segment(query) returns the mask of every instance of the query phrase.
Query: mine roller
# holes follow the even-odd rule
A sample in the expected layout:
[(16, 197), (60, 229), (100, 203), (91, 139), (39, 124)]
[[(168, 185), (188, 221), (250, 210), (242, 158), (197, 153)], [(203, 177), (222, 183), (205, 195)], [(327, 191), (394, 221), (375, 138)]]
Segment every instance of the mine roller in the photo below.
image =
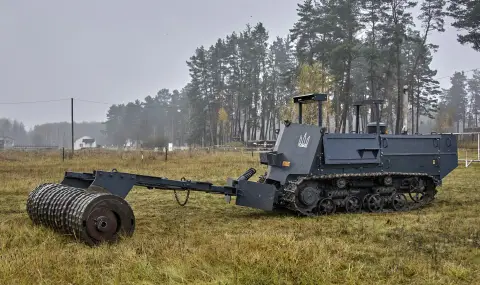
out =
[[(426, 135), (388, 134), (385, 124), (380, 122), (380, 105), (383, 100), (367, 100), (356, 103), (356, 127), (353, 133), (328, 133), (322, 126), (322, 102), (327, 100), (327, 94), (309, 94), (293, 97), (294, 102), (298, 109), (298, 123), (285, 121), (273, 150), (260, 153), (260, 162), (267, 166), (267, 172), (256, 181), (248, 181), (257, 171), (252, 167), (236, 179), (228, 178), (225, 186), (216, 186), (209, 182), (193, 181), (183, 178), (179, 180), (121, 172), (114, 169), (110, 171), (96, 170), (90, 173), (66, 172), (62, 182), (41, 184), (31, 192), (27, 200), (27, 212), (33, 222), (72, 236), (92, 246), (107, 242), (114, 242), (123, 236), (131, 236), (135, 228), (135, 216), (125, 198), (134, 186), (138, 186), (153, 189), (173, 190), (178, 203), (183, 206), (187, 203), (190, 190), (224, 195), (227, 202), (234, 196), (236, 205), (269, 211), (285, 211), (304, 216), (313, 216), (331, 214), (338, 212), (354, 213), (365, 212), (382, 213), (418, 209), (432, 202), (437, 192), (436, 187), (442, 184), (442, 179), (458, 166), (457, 141), (453, 134), (430, 134)], [(318, 126), (302, 124), (302, 106), (308, 103), (318, 103)], [(375, 121), (367, 125), (365, 133), (359, 132), (359, 110), (364, 104), (375, 110)], [(176, 191), (187, 191), (187, 198), (181, 203)]]

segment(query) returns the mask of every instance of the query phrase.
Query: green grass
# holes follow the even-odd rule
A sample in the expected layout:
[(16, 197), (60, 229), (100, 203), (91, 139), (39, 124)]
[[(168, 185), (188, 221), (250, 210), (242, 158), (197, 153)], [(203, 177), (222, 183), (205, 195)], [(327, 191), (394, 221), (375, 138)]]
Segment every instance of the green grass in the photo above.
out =
[(33, 226), (25, 211), (27, 194), (42, 182), (60, 182), (65, 170), (82, 171), (116, 168), (121, 171), (163, 176), (174, 179), (206, 180), (223, 186), (227, 177), (237, 177), (250, 166), (258, 169), (255, 179), (266, 169), (258, 163), (258, 155), (222, 153), (170, 155), (167, 163), (163, 157), (147, 153), (143, 162), (138, 153), (93, 153), (83, 152), (72, 160), (61, 161), (59, 154), (25, 153), (0, 153), (0, 180), (2, 184), (0, 199), (0, 284), (477, 284), (480, 277), (480, 165), (473, 163), (466, 170), (462, 165), (447, 177), (439, 190), (438, 198), (432, 206), (415, 212), (387, 214), (340, 214), (326, 217), (306, 218), (268, 213), (225, 203), (222, 195), (191, 192), (189, 203), (184, 208), (176, 204), (172, 191), (153, 191), (135, 188), (127, 198), (136, 216), (136, 230), (133, 237), (116, 244), (92, 248), (42, 227)]

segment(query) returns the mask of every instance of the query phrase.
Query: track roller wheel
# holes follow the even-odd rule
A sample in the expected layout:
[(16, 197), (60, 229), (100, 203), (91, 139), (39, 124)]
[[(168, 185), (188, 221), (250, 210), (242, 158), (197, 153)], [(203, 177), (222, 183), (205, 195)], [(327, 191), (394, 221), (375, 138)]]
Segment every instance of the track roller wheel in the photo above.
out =
[(383, 205), (384, 203), (382, 197), (378, 194), (375, 194), (371, 195), (367, 195), (369, 196), (364, 198), (366, 198), (366, 203), (367, 209), (371, 212), (379, 212), (383, 209)]
[(402, 193), (397, 193), (393, 195), (391, 199), (391, 204), (392, 208), (396, 211), (400, 211), (404, 209), (407, 205), (407, 200), (406, 196)]
[(336, 209), (336, 205), (334, 201), (330, 198), (324, 198), (318, 202), (317, 213), (320, 215), (327, 215), (335, 213)]
[(422, 201), (424, 197), (424, 193), (422, 192), (410, 192), (408, 193), (410, 198), (416, 203), (418, 203)]
[(372, 194), (366, 194), (363, 198), (362, 203), (362, 207), (366, 210), (368, 210), (368, 200), (371, 195), (372, 197)]
[(350, 196), (345, 199), (345, 206), (346, 212), (351, 213), (357, 213), (361, 210), (362, 204), (359, 198), (355, 196)]

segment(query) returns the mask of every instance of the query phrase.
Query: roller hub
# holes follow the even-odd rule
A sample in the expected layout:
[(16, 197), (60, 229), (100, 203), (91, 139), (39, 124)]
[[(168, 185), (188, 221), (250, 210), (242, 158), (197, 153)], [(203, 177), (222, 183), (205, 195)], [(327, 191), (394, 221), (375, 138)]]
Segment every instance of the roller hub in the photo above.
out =
[(112, 239), (112, 238), (118, 230), (118, 219), (115, 214), (111, 211), (105, 208), (101, 208), (93, 211), (89, 216), (86, 221), (86, 227), (88, 235), (96, 240), (104, 241)]
[(57, 184), (42, 184), (31, 192), (27, 200), (27, 212), (32, 221), (36, 224), (45, 226), (57, 231), (71, 235), (81, 240), (91, 246), (94, 246), (104, 242), (115, 242), (122, 236), (132, 236), (135, 226), (135, 218), (132, 210), (128, 203), (123, 199), (119, 197), (108, 193), (90, 192), (78, 188)]

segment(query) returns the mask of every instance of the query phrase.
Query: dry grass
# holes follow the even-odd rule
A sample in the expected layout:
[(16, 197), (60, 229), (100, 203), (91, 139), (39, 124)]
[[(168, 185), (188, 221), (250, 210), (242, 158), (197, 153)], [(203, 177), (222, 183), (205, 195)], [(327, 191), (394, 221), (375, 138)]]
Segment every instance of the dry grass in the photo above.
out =
[(145, 189), (134, 189), (127, 198), (136, 214), (137, 226), (134, 236), (116, 245), (91, 248), (41, 227), (33, 227), (25, 211), (25, 203), (28, 193), (41, 183), (60, 181), (65, 170), (84, 171), (116, 168), (120, 171), (125, 171), (169, 177), (211, 181), (223, 185), (227, 176), (236, 177), (249, 167), (256, 167), (259, 174), (264, 172), (256, 155), (245, 154), (173, 155), (167, 162), (148, 153), (143, 162), (134, 154), (82, 153), (72, 161), (61, 162), (58, 154), (26, 153), (22, 154), (2, 153), (0, 157), (0, 180), (2, 184), (0, 199), (0, 284), (476, 284), (480, 278), (480, 178), (480, 165), (472, 164), (467, 170), (461, 165), (446, 179), (433, 206), (419, 211), (397, 214), (366, 214), (352, 215), (342, 214), (328, 217), (306, 218), (271, 214), (225, 203), (221, 195), (193, 193), (186, 207), (177, 206), (171, 191), (149, 191)]

